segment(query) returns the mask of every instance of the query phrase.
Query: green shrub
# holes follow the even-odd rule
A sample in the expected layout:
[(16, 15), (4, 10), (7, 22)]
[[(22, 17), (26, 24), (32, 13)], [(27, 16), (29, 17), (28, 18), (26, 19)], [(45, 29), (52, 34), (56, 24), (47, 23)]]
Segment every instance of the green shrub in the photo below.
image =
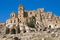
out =
[(35, 18), (36, 17), (32, 16), (30, 21), (28, 21), (30, 22), (26, 21), (26, 24), (30, 27), (34, 28), (35, 26)]
[(34, 21), (31, 21), (27, 23), (28, 26), (34, 28), (35, 26)]

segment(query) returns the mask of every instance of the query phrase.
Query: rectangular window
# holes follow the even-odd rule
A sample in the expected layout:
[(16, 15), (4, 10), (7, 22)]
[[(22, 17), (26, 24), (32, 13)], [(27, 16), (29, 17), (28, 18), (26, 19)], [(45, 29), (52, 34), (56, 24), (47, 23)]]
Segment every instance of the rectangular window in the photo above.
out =
[(12, 24), (12, 19), (11, 22)]
[(16, 21), (17, 20), (14, 20), (14, 24)]
[(37, 17), (36, 13), (35, 16), (36, 17)]
[(21, 23), (21, 22), (22, 21), (18, 22)]

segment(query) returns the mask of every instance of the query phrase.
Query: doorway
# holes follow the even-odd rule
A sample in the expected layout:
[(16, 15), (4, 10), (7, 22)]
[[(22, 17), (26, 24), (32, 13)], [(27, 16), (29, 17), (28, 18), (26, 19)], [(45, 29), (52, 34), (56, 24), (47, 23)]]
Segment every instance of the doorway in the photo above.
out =
[(11, 34), (16, 34), (16, 30), (14, 28), (11, 30)]
[(8, 28), (6, 28), (6, 34), (9, 34), (10, 33), (10, 29)]

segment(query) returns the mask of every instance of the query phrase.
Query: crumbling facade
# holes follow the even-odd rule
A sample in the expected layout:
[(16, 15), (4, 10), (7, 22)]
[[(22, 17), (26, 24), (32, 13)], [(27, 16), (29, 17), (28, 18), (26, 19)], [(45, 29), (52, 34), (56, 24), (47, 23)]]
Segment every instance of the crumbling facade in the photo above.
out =
[[(30, 28), (26, 28), (25, 24), (26, 26), (25, 22), (28, 21), (28, 23), (33, 15), (35, 18), (35, 23), (36, 21), (35, 26), (38, 30), (39, 29), (45, 27), (50, 27), (54, 29), (55, 28), (59, 28), (60, 24), (59, 26), (60, 22), (60, 18), (55, 15), (52, 14), (52, 12), (46, 12), (45, 13), (44, 8), (40, 8), (36, 10), (31, 10), (33, 11), (29, 10), (31, 11), (24, 10), (24, 6), (22, 5), (20, 5), (18, 9), (18, 13), (12, 12), (9, 19), (7, 19), (6, 24), (6, 28), (7, 30), (11, 30), (15, 31), (13, 30), (19, 31), (20, 28), (21, 31), (24, 30), (26, 29), (24, 28), (28, 29)], [(16, 33), (18, 33), (17, 31)]]

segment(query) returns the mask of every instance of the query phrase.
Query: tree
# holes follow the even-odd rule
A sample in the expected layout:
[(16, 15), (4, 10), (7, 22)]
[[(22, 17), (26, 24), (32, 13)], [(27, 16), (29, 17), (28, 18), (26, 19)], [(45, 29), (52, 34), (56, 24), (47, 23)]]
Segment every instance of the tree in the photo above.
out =
[(35, 28), (35, 18), (36, 17), (32, 16), (30, 22), (26, 22), (26, 24), (30, 27)]
[(34, 21), (31, 21), (27, 23), (28, 26), (34, 28), (35, 26)]

